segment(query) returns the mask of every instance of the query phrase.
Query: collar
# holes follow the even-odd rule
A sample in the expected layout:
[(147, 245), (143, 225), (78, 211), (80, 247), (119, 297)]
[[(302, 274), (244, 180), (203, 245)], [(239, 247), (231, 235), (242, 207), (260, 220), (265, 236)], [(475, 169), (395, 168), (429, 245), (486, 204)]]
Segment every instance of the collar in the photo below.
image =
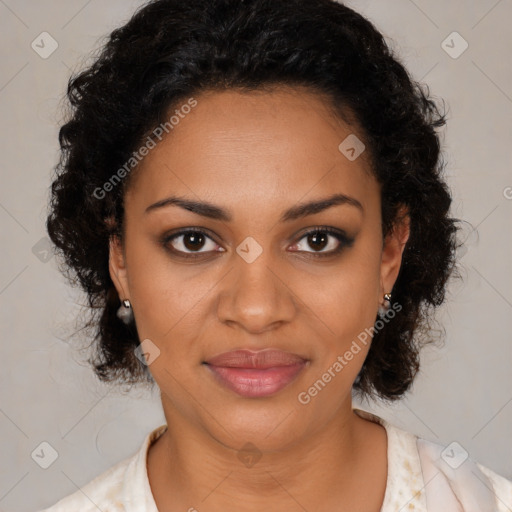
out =
[[(406, 510), (410, 512), (427, 512), (425, 493), (425, 487), (417, 445), (417, 437), (409, 432), (399, 429), (382, 418), (369, 412), (354, 408), (354, 413), (363, 418), (381, 425), (386, 429), (387, 437), (387, 460), (388, 464), (386, 489), (381, 512), (395, 512), (399, 510)], [(158, 512), (150, 487), (147, 470), (147, 454), (150, 447), (169, 427), (165, 424), (156, 428), (146, 436), (141, 447), (136, 455), (127, 466), (122, 491), (122, 500), (125, 506), (126, 512), (138, 512), (142, 510), (149, 512)]]
[(394, 512), (398, 511), (419, 512), (427, 512), (427, 507), (425, 493), (425, 486), (420, 459), (417, 446), (417, 436), (394, 426), (384, 419), (369, 412), (354, 408), (353, 410), (358, 416), (381, 425), (386, 429), (387, 437), (387, 460), (388, 464), (386, 489), (381, 512)]
[(150, 446), (167, 430), (168, 426), (165, 424), (156, 428), (146, 436), (141, 447), (135, 456), (130, 462), (126, 469), (124, 481), (121, 494), (121, 498), (126, 512), (138, 512), (142, 511), (149, 512), (158, 512), (149, 483), (147, 468), (147, 455)]

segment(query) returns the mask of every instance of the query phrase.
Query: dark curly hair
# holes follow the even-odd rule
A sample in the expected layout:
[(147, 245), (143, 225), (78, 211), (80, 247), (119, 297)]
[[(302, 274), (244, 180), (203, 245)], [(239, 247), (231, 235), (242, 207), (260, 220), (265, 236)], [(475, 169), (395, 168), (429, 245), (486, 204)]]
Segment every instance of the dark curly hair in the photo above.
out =
[(402, 307), (393, 319), (375, 333), (369, 352), (353, 388), (364, 398), (398, 399), (409, 389), (419, 369), (419, 348), (432, 341), (433, 309), (444, 302), (447, 279), (456, 274), (457, 220), (448, 216), (452, 196), (441, 175), (443, 166), (438, 129), (446, 123), (446, 117), (431, 98), (427, 87), (413, 80), (372, 23), (343, 4), (327, 0), (157, 0), (144, 4), (125, 25), (112, 32), (91, 66), (69, 78), (67, 93), (71, 113), (58, 132), (61, 154), (52, 185), (46, 229), (63, 260), (59, 268), (73, 284), (79, 284), (88, 296), (86, 328), (94, 329), (95, 355), (88, 360), (100, 380), (127, 384), (154, 383), (148, 368), (133, 353), (140, 342), (134, 323), (126, 325), (115, 316), (121, 302), (109, 274), (109, 238), (114, 235), (123, 240), (123, 198), (137, 168), (99, 200), (97, 191), (113, 176), (181, 101), (203, 91), (234, 89), (247, 92), (271, 90), (275, 86), (303, 87), (330, 100), (330, 105), (344, 120), (355, 119), (372, 160), (371, 171), (381, 186), (382, 232), (384, 238), (399, 220), (400, 206), (406, 206), (410, 217), (410, 236), (403, 253), (401, 268), (391, 298)]

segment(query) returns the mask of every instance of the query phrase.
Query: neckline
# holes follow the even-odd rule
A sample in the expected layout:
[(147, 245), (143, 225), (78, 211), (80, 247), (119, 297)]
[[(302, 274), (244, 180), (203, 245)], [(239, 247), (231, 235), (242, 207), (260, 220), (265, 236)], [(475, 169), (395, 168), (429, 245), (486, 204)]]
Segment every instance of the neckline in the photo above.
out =
[[(353, 408), (354, 413), (363, 418), (381, 425), (385, 428), (387, 436), (387, 472), (386, 487), (381, 512), (385, 512), (398, 510), (407, 505), (413, 510), (420, 512), (426, 511), (421, 465), (417, 448), (417, 436), (396, 427), (384, 419), (370, 412), (357, 408)], [(146, 436), (140, 449), (129, 465), (123, 487), (123, 498), (126, 504), (126, 512), (136, 512), (143, 509), (149, 512), (159, 512), (150, 487), (147, 466), (148, 452), (150, 447), (168, 428), (167, 423), (157, 427)]]
[(355, 408), (353, 410), (358, 416), (381, 425), (386, 429), (387, 439), (387, 477), (385, 494), (380, 512), (388, 512), (405, 509), (405, 507), (416, 512), (427, 512), (423, 474), (417, 444), (417, 436), (394, 425), (376, 414)]
[(159, 426), (147, 434), (138, 452), (131, 460), (126, 470), (125, 476), (121, 493), (121, 499), (125, 506), (126, 512), (138, 512), (142, 510), (149, 512), (159, 512), (150, 486), (147, 467), (148, 452), (150, 447), (168, 428), (167, 423)]

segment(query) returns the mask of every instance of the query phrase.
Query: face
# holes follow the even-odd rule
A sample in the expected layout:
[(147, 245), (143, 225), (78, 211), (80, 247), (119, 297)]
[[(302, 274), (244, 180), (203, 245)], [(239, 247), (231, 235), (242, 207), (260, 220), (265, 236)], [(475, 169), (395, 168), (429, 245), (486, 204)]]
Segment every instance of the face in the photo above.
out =
[[(110, 273), (121, 298), (131, 300), (139, 336), (151, 354), (149, 368), (161, 391), (164, 410), (168, 423), (187, 425), (191, 431), (205, 433), (227, 446), (238, 448), (249, 440), (264, 450), (287, 446), (322, 429), (339, 411), (350, 410), (352, 385), (369, 349), (371, 338), (356, 351), (353, 344), (360, 334), (373, 326), (384, 293), (391, 291), (397, 276), (409, 227), (397, 228), (386, 241), (381, 240), (380, 187), (370, 173), (366, 152), (354, 159), (351, 152), (342, 152), (338, 147), (349, 135), (364, 139), (357, 129), (335, 118), (322, 98), (305, 90), (280, 88), (268, 93), (206, 92), (196, 96), (197, 104), (140, 163), (125, 199), (125, 246), (113, 240), (110, 247)], [(244, 354), (218, 355), (241, 350), (251, 351)], [(324, 384), (309, 392), (320, 378)]]

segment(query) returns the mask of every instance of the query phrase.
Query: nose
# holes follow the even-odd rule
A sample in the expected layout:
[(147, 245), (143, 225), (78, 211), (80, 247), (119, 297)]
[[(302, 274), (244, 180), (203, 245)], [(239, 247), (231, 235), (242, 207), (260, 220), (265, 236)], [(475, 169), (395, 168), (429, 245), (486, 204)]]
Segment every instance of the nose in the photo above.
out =
[(280, 325), (290, 322), (296, 313), (296, 301), (292, 290), (294, 284), (286, 283), (289, 279), (271, 257), (269, 252), (263, 251), (257, 259), (249, 263), (234, 252), (232, 269), (222, 281), (222, 287), (219, 293), (217, 308), (218, 317), (220, 321), (232, 326), (236, 325), (253, 334), (265, 332), (274, 329)]

